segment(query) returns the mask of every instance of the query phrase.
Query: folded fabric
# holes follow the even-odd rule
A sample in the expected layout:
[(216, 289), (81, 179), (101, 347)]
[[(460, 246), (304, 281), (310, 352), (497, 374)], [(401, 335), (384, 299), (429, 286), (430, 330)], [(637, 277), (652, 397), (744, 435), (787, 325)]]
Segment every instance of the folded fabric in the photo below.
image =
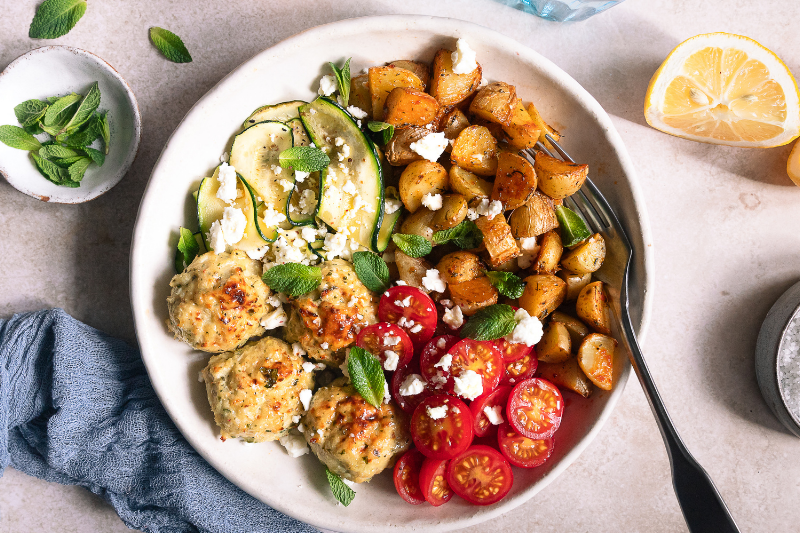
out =
[(147, 532), (314, 532), (313, 528), (284, 515), (249, 496), (220, 475), (192, 449), (173, 424), (154, 393), (137, 350), (70, 317), (61, 309), (16, 315), (0, 322), (0, 477), (7, 465), (47, 481), (84, 486), (110, 503), (127, 526)]

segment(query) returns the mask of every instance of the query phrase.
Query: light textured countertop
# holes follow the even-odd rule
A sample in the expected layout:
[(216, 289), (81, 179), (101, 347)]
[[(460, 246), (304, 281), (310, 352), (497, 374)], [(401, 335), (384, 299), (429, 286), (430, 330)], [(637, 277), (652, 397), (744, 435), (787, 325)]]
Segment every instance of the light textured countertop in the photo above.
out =
[[(143, 121), (142, 145), (132, 169), (117, 187), (95, 201), (74, 206), (48, 204), (23, 196), (0, 179), (0, 315), (58, 306), (94, 327), (133, 341), (134, 333), (128, 291), (128, 258), (133, 225), (142, 192), (161, 148), (188, 109), (225, 74), (259, 51), (306, 28), (345, 18), (392, 13), (416, 13), (463, 18), (505, 33), (548, 57), (581, 83), (608, 110), (637, 168), (653, 232), (656, 280), (650, 328), (642, 347), (672, 418), (690, 450), (711, 475), (743, 531), (793, 531), (800, 522), (800, 441), (783, 429), (762, 400), (755, 380), (753, 356), (759, 325), (777, 297), (800, 278), (800, 191), (784, 174), (789, 147), (758, 151), (709, 146), (673, 138), (647, 127), (641, 110), (648, 79), (673, 47), (690, 36), (715, 30), (749, 35), (774, 51), (800, 76), (800, 34), (791, 13), (797, 13), (795, 0), (752, 2), (741, 0), (630, 0), (587, 21), (570, 25), (553, 24), (487, 0), (328, 1), (201, 2), (169, 0), (91, 2), (86, 15), (71, 33), (52, 42), (84, 48), (105, 58), (125, 77), (138, 97)], [(632, 378), (608, 423), (581, 457), (554, 482), (525, 505), (472, 531), (611, 532), (672, 532), (686, 530), (673, 492), (666, 452), (639, 383)], [(110, 506), (84, 489), (41, 482), (9, 468), (0, 481), (0, 531), (114, 532), (127, 530)], [(27, 50), (51, 43), (28, 39), (27, 30), (37, 1), (6, 2), (0, 20), (0, 69)], [(183, 37), (195, 62), (180, 66), (162, 60), (148, 41), (147, 29), (158, 24)]]

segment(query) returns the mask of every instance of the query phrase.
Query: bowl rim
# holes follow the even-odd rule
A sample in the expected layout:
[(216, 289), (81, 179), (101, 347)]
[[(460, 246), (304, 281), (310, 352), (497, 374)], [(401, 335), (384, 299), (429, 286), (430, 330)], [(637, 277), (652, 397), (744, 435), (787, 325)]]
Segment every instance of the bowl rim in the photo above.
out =
[[(416, 30), (427, 31), (432, 35), (446, 35), (481, 34), (492, 39), (499, 47), (517, 51), (517, 55), (534, 61), (593, 114), (595, 119), (603, 128), (609, 145), (613, 147), (629, 186), (642, 237), (643, 249), (633, 251), (642, 255), (644, 290), (642, 295), (641, 318), (638, 329), (638, 339), (643, 342), (650, 320), (654, 282), (654, 248), (644, 199), (633, 164), (622, 140), (609, 116), (596, 100), (575, 80), (554, 63), (527, 46), (492, 29), (473, 23), (453, 18), (403, 14), (359, 17), (336, 21), (301, 31), (259, 52), (241, 64), (225, 76), (194, 104), (171, 134), (154, 166), (140, 204), (137, 219), (153, 199), (148, 193), (153, 186), (153, 180), (170, 143), (187, 119), (196, 112), (201, 102), (236, 74), (248, 68), (260, 57), (280, 54), (302, 44), (305, 39), (313, 39), (316, 34), (334, 31), (350, 35), (359, 33), (365, 24), (379, 25), (388, 30), (400, 30), (410, 25)], [(417, 526), (394, 525), (393, 530), (434, 531), (449, 531), (481, 523), (511, 510), (526, 502), (570, 466), (594, 439), (610, 416), (623, 392), (631, 372), (631, 365), (625, 357), (619, 381), (609, 397), (606, 406), (581, 440), (561, 458), (560, 462), (534, 484), (513, 498), (509, 498), (467, 517)], [(146, 320), (146, 311), (135, 306), (138, 284), (135, 274), (137, 257), (135, 250), (137, 243), (145, 242), (138, 221), (133, 235), (130, 265), (131, 293), (137, 337), (142, 345), (143, 335), (142, 327)], [(325, 528), (326, 524), (319, 522), (312, 516), (300, 516), (297, 510), (279, 504), (267, 503), (274, 509), (318, 527)], [(224, 476), (222, 461), (199, 450), (197, 452)], [(194, 448), (194, 436), (183, 435)], [(349, 531), (371, 531), (360, 527)], [(179, 425), (167, 408), (170, 416), (180, 429)], [(156, 390), (160, 401), (162, 395)]]
[(87, 59), (97, 65), (122, 87), (127, 98), (127, 102), (133, 114), (133, 143), (122, 164), (113, 176), (104, 180), (97, 186), (91, 189), (84, 189), (87, 194), (72, 196), (45, 196), (34, 191), (36, 187), (31, 187), (23, 181), (18, 180), (0, 163), (0, 175), (13, 187), (24, 194), (45, 202), (68, 204), (75, 204), (87, 202), (100, 196), (108, 191), (121, 181), (130, 168), (138, 153), (141, 136), (141, 116), (136, 97), (129, 84), (113, 66), (98, 55), (83, 49), (66, 45), (58, 45), (54, 44), (35, 48), (22, 54), (9, 63), (0, 74), (0, 85), (6, 74), (17, 68), (31, 58), (37, 57), (51, 52), (64, 50)]

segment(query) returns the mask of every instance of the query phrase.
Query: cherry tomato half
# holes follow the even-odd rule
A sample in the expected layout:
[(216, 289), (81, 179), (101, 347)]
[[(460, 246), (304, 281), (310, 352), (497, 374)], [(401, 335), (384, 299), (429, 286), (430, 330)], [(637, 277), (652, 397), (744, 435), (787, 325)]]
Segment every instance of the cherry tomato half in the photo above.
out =
[(470, 503), (477, 505), (490, 505), (502, 499), (509, 491), (513, 484), (513, 473), (509, 463), (501, 453), (487, 446), (481, 445), (474, 445), (451, 460), (448, 465), (447, 474), (447, 480), (452, 490)]
[(412, 416), (410, 427), (412, 438), (418, 450), (426, 456), (436, 459), (449, 459), (467, 449), (473, 440), (473, 422), (470, 410), (462, 401), (452, 396), (440, 394), (428, 397), (417, 406)]
[[(370, 325), (361, 330), (357, 336), (356, 345), (368, 351), (377, 357), (386, 370), (393, 371), (407, 365), (413, 357), (414, 351), (413, 344), (406, 332), (396, 325), (385, 322)], [(387, 352), (392, 351), (397, 356), (397, 360), (393, 367), (386, 368)]]
[(453, 335), (442, 335), (433, 338), (425, 345), (420, 354), (420, 369), (422, 374), (432, 387), (438, 390), (443, 389), (449, 375), (449, 369), (444, 371), (442, 367), (436, 367), (443, 356), (447, 354), (452, 347), (462, 339)]
[(445, 503), (451, 499), (454, 493), (450, 488), (446, 478), (447, 460), (442, 460), (429, 458), (425, 458), (419, 473), (419, 484), (426, 501), (434, 506), (439, 506)]
[[(421, 376), (418, 361), (413, 360), (407, 365), (398, 369), (393, 375), (391, 381), (391, 394), (396, 403), (407, 413), (412, 413), (420, 402), (435, 393), (429, 383), (425, 382), (424, 378)], [(416, 378), (424, 382), (424, 387), (422, 391), (413, 395), (401, 395), (401, 389), (407, 378), (416, 374)]]
[(418, 450), (412, 448), (405, 453), (395, 464), (393, 477), (395, 486), (398, 493), (405, 501), (414, 505), (418, 505), (425, 502), (424, 495), (420, 487), (420, 470), (425, 458)]
[(562, 396), (557, 387), (550, 382), (541, 378), (530, 378), (519, 383), (514, 387), (510, 395), (506, 411), (508, 420), (514, 430), (526, 437), (536, 440), (542, 439), (552, 436), (559, 427), (563, 412), (564, 405)]
[(378, 316), (380, 321), (394, 323), (406, 331), (414, 344), (415, 349), (421, 349), (428, 340), (433, 336), (438, 320), (436, 309), (432, 299), (421, 290), (410, 286), (396, 286), (390, 288), (381, 297), (378, 308)]
[(504, 423), (498, 427), (498, 442), (501, 452), (509, 461), (512, 465), (524, 468), (532, 468), (540, 466), (545, 463), (552, 453), (554, 440), (551, 436), (544, 439), (530, 439), (521, 435), (514, 430), (509, 423)]
[(499, 386), (498, 388), (482, 395), (474, 400), (470, 405), (470, 409), (473, 415), (474, 423), (474, 433), (476, 437), (483, 437), (489, 435), (497, 426), (492, 424), (485, 413), (485, 408), (501, 407), (500, 411), (504, 416), (507, 403), (512, 387), (510, 386)]
[(514, 385), (533, 376), (538, 366), (538, 361), (535, 352), (531, 351), (530, 353), (515, 361), (505, 363), (505, 370), (504, 375), (501, 381), (501, 385)]
[(533, 351), (534, 347), (519, 343), (512, 343), (501, 337), (501, 338), (492, 341), (500, 352), (503, 358), (504, 362), (508, 363), (520, 359)]
[(462, 339), (448, 351), (452, 359), (445, 389), (453, 394), (455, 390), (455, 378), (461, 376), (469, 370), (473, 370), (481, 376), (483, 381), (483, 395), (497, 387), (504, 372), (504, 366), (501, 354), (490, 341), (478, 341), (471, 339)]

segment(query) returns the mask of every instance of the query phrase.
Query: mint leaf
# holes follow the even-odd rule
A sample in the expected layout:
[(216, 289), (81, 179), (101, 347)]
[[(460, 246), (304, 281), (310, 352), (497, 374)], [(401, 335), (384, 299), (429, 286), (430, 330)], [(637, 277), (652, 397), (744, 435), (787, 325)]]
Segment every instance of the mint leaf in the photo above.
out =
[(175, 259), (175, 267), (177, 272), (180, 273), (193, 261), (200, 251), (199, 245), (192, 232), (186, 228), (180, 226), (179, 230), (180, 236), (177, 246), (177, 251)]
[(470, 249), (478, 247), (481, 243), (483, 239), (483, 234), (473, 221), (466, 219), (456, 226), (447, 230), (438, 231), (433, 234), (433, 243), (439, 245), (451, 242), (462, 249)]
[(82, 99), (81, 95), (76, 93), (72, 93), (57, 99), (46, 111), (43, 121), (43, 126), (54, 128), (57, 127), (60, 132), (74, 112), (70, 109)]
[(48, 103), (37, 99), (31, 99), (17, 105), (14, 109), (15, 114), (19, 123), (25, 128), (38, 124), (38, 122), (44, 115), (49, 105)]
[(390, 124), (384, 122), (376, 121), (370, 121), (367, 126), (370, 131), (380, 134), (378, 138), (379, 144), (387, 144), (392, 138), (394, 134), (394, 126)]
[(580, 216), (570, 209), (562, 205), (555, 207), (555, 213), (560, 227), (561, 233), (562, 243), (564, 247), (571, 247), (588, 238), (592, 235), (585, 222)]
[(45, 159), (32, 152), (31, 155), (37, 168), (42, 175), (50, 181), (58, 185), (60, 185), (69, 180), (67, 170), (59, 167), (52, 162)]
[(355, 491), (344, 483), (340, 477), (333, 473), (326, 467), (326, 475), (334, 497), (345, 506), (348, 506), (353, 500), (355, 496)]
[(380, 360), (364, 349), (358, 347), (354, 347), (350, 349), (347, 362), (350, 379), (357, 392), (369, 403), (374, 406), (379, 408), (383, 400), (385, 391), (385, 378)]
[(334, 75), (337, 81), (338, 90), (342, 100), (342, 105), (346, 107), (349, 102), (349, 96), (351, 83), (350, 62), (352, 58), (348, 58), (345, 63), (343, 69), (338, 69), (333, 63), (329, 63), (334, 73)]
[(101, 151), (88, 147), (83, 149), (96, 165), (100, 166), (104, 165), (103, 164), (105, 159), (105, 155)]
[(365, 286), (371, 291), (378, 293), (382, 293), (389, 288), (389, 268), (381, 257), (371, 252), (360, 251), (352, 254), (352, 259), (355, 271), (358, 277)]
[(327, 167), (330, 163), (329, 157), (319, 148), (308, 146), (297, 146), (282, 151), (279, 156), (279, 163), (282, 168), (290, 168), (304, 172), (312, 172), (319, 171)]
[(522, 279), (510, 272), (494, 271), (487, 271), (485, 273), (491, 282), (498, 290), (500, 294), (509, 298), (516, 299), (520, 298), (523, 293), (526, 284)]
[(272, 267), (263, 274), (262, 279), (271, 289), (277, 292), (286, 293), (293, 297), (297, 297), (310, 292), (317, 288), (321, 282), (321, 268), (304, 265), (297, 263), (286, 263)]
[(37, 135), (43, 133), (44, 131), (41, 127), (39, 123), (38, 122), (28, 126), (23, 126), (23, 129), (28, 133), (32, 135)]
[(421, 236), (410, 234), (398, 234), (400, 233), (392, 235), (392, 240), (402, 252), (411, 257), (415, 258), (422, 257), (428, 254), (432, 251), (432, 245), (428, 240)]
[(77, 109), (72, 117), (62, 130), (69, 132), (76, 130), (90, 119), (99, 105), (101, 96), (97, 81), (91, 87), (86, 95), (81, 101)]
[(67, 146), (75, 148), (83, 149), (93, 143), (101, 134), (99, 122), (99, 118), (95, 116), (75, 132), (66, 136), (60, 135), (56, 137), (56, 141), (65, 143)]
[(460, 332), (461, 338), (469, 338), (481, 341), (494, 340), (507, 335), (511, 333), (516, 325), (513, 308), (505, 304), (496, 304), (478, 310), (464, 325)]
[(73, 164), (79, 160), (85, 157), (81, 155), (76, 155), (71, 157), (51, 159), (51, 161), (57, 165), (62, 168), (67, 169)]
[(151, 27), (149, 31), (150, 40), (163, 56), (169, 60), (176, 63), (187, 63), (192, 61), (191, 55), (181, 39), (175, 34), (165, 29), (158, 27)]
[(37, 150), (41, 148), (41, 143), (34, 137), (18, 126), (5, 125), (0, 127), (0, 141), (13, 148), (31, 151)]
[(72, 149), (55, 144), (50, 144), (42, 147), (39, 151), (40, 156), (48, 159), (61, 158), (71, 158), (79, 155), (78, 153)]
[(55, 39), (68, 33), (77, 23), (85, 13), (88, 3), (84, 0), (45, 0), (37, 9), (29, 29), (29, 37), (41, 39)]
[(104, 146), (104, 154), (108, 155), (109, 150), (110, 136), (110, 128), (107, 115), (107, 112), (99, 116), (96, 122), (100, 131), (101, 136), (103, 140)]
[(68, 172), (70, 180), (76, 182), (80, 182), (83, 178), (86, 170), (91, 163), (91, 159), (87, 157), (82, 157), (68, 167)]

